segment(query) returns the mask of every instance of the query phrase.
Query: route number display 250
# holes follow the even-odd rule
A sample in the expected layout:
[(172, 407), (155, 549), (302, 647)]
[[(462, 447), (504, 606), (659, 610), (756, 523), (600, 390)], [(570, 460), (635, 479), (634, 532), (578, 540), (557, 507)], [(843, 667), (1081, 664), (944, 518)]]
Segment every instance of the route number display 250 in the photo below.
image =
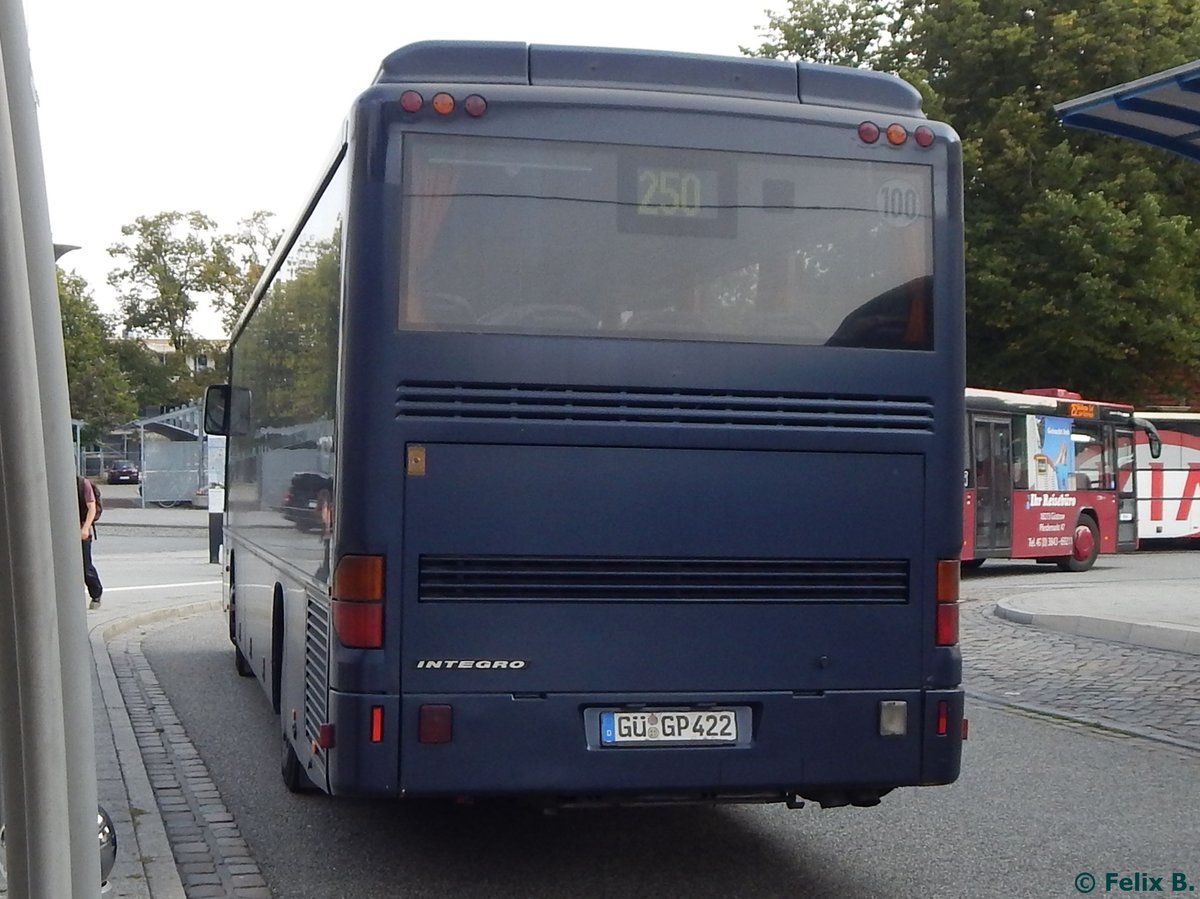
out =
[(678, 216), (686, 218), (711, 219), (717, 217), (717, 172), (710, 170), (673, 168), (639, 167), (637, 171), (637, 214), (648, 216)]

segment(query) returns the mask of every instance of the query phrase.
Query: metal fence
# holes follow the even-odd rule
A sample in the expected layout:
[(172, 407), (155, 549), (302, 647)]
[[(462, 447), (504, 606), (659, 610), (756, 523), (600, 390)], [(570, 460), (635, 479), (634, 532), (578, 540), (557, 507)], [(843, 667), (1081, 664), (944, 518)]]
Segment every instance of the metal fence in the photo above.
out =
[(204, 457), (204, 443), (198, 440), (186, 441), (148, 440), (143, 445), (142, 469), (140, 479), (143, 504), (171, 505), (191, 503), (198, 488), (207, 485), (208, 478)]

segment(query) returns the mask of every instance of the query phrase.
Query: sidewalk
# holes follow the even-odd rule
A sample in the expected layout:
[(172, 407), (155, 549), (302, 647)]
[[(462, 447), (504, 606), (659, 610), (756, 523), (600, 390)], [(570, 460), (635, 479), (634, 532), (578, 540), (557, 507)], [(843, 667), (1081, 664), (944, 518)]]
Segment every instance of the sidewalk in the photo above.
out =
[(208, 530), (210, 514), (206, 508), (184, 507), (160, 508), (152, 505), (145, 508), (113, 504), (105, 497), (103, 514), (97, 526), (102, 536), (104, 527), (117, 527), (188, 528)]
[(997, 603), (995, 610), (997, 616), (1014, 622), (1065, 633), (1165, 650), (1200, 655), (1200, 588), (1194, 580), (1181, 579), (1142, 584), (1135, 593), (1119, 584), (1082, 585), (1047, 589), (1015, 595)]
[(128, 614), (104, 609), (89, 613), (89, 632), (96, 675), (93, 683), (98, 801), (111, 815), (118, 840), (117, 859), (104, 894), (105, 899), (183, 899), (186, 895), (143, 755), (144, 744), (130, 715), (119, 684), (119, 675), (110, 653), (109, 641), (137, 628), (219, 606), (219, 601), (210, 600)]

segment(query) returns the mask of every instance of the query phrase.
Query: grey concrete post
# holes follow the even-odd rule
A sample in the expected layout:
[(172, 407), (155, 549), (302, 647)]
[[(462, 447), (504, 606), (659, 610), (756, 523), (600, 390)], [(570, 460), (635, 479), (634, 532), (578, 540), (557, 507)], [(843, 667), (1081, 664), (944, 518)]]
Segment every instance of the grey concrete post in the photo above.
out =
[(0, 734), (8, 840), (10, 892), (33, 899), (98, 896), (100, 889), (94, 740), (88, 643), (86, 630), (65, 365), (44, 179), (23, 10), (18, 0), (0, 0), (0, 345), (0, 383), (5, 384), (5, 401), (0, 407), (0, 532), (7, 536), (0, 547), (0, 699), (16, 716)]

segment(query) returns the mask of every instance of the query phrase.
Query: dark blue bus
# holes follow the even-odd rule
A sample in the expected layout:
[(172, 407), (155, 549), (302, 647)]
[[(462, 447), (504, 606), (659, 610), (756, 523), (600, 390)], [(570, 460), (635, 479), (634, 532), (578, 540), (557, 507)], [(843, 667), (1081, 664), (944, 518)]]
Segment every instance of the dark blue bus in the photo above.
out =
[(405, 797), (523, 797), (550, 804), (664, 801), (777, 801), (870, 806), (896, 786), (946, 784), (957, 778), (965, 726), (957, 629), (964, 407), (963, 278), (960, 142), (950, 128), (924, 119), (917, 91), (889, 75), (803, 63), (509, 43), (427, 42), (396, 50), (352, 107), (335, 153), (297, 223), (286, 233), (233, 334), (229, 382), (209, 394), (208, 430), (229, 434), (225, 552), (229, 625), (239, 672), (259, 678), (281, 718), (282, 772), (290, 789)]

